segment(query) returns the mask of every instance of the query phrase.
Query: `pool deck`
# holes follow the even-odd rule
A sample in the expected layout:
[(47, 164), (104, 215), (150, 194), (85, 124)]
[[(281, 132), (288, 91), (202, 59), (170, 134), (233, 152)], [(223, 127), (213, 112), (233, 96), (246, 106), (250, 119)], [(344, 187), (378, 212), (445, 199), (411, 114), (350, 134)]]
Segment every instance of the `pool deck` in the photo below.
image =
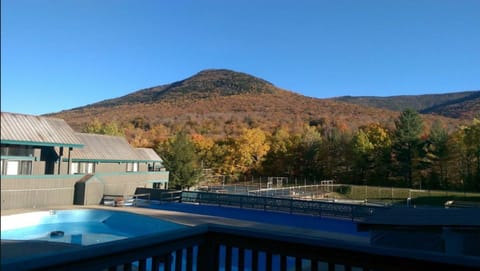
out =
[[(368, 245), (370, 241), (368, 237), (329, 231), (316, 230), (311, 228), (286, 226), (277, 224), (271, 224), (239, 219), (235, 219), (209, 215), (146, 208), (132, 207), (114, 207), (94, 205), (95, 206), (84, 206), (73, 205), (69, 206), (59, 206), (48, 208), (25, 209), (7, 210), (2, 211), (2, 216), (38, 211), (61, 210), (86, 209), (96, 209), (128, 212), (145, 215), (189, 226), (195, 226), (205, 224), (211, 224), (232, 226), (250, 228), (278, 233), (283, 235), (299, 237), (300, 236), (326, 240), (339, 240), (359, 244)], [(47, 255), (65, 250), (75, 249), (76, 245), (50, 242), (34, 241), (7, 241), (1, 240), (1, 257), (2, 261), (25, 257), (27, 255), (43, 254)]]
[(480, 208), (387, 208), (377, 210), (374, 216), (367, 217), (358, 221), (359, 224), (369, 225), (386, 226), (390, 225), (394, 226), (417, 227), (433, 227), (437, 226), (442, 227), (452, 227), (456, 226), (463, 227), (480, 227)]

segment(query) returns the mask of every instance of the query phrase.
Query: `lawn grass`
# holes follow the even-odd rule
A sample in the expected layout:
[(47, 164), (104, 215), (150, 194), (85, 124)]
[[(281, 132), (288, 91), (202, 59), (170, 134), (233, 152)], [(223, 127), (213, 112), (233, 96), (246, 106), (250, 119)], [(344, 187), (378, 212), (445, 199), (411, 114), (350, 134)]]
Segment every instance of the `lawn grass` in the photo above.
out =
[(457, 201), (464, 201), (480, 203), (480, 193), (461, 192), (451, 191), (420, 190), (416, 189), (369, 186), (341, 185), (335, 187), (335, 197), (347, 199), (358, 200), (380, 201), (397, 205), (407, 204), (407, 199), (410, 198), (412, 204), (419, 206), (444, 206), (445, 202), (452, 200)]

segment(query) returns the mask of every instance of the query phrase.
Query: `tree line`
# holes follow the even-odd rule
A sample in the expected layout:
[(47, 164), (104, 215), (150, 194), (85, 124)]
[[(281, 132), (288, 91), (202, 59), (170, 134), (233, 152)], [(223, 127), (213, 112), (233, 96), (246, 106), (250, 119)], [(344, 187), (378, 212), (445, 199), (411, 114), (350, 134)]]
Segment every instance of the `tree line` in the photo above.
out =
[[(131, 134), (132, 129), (124, 129), (125, 135), (133, 145), (151, 145), (162, 158), (165, 166), (170, 172), (170, 186), (180, 188), (192, 187), (202, 180), (214, 180), (220, 176), (229, 176), (229, 180), (247, 180), (252, 176), (280, 176), (310, 180), (334, 180), (338, 183), (361, 184), (428, 189), (471, 191), (480, 191), (480, 120), (475, 119), (468, 125), (461, 126), (450, 132), (439, 122), (434, 122), (427, 130), (421, 115), (409, 109), (402, 112), (390, 127), (379, 123), (372, 123), (360, 127), (352, 132), (338, 125), (314, 121), (305, 124), (301, 130), (293, 132), (282, 126), (270, 132), (257, 127), (245, 128), (238, 134), (230, 134), (221, 138), (212, 138), (187, 129), (181, 129), (172, 136), (166, 136), (165, 130), (156, 128), (161, 136), (152, 142)], [(106, 133), (112, 132), (118, 134), (119, 129), (109, 124), (94, 123), (86, 127), (83, 131)], [(143, 127), (145, 124), (137, 120), (131, 125)]]

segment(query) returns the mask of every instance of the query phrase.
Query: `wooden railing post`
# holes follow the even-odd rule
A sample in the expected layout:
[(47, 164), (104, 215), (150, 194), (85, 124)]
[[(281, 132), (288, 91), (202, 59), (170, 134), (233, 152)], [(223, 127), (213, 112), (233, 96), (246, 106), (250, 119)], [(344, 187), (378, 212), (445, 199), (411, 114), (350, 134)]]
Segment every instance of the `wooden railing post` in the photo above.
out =
[(145, 259), (141, 259), (140, 261), (139, 259), (139, 264), (138, 271), (145, 271), (147, 270), (146, 265), (146, 261)]
[(272, 255), (273, 256), (271, 252), (266, 252), (266, 270), (269, 271), (273, 271), (272, 266), (273, 268), (273, 259)]
[(182, 270), (183, 254), (183, 249), (179, 249), (175, 251), (175, 270)]
[[(167, 271), (171, 271), (172, 269), (172, 257), (171, 253), (166, 254), (163, 258), (164, 270)], [(155, 269), (153, 270), (157, 270), (159, 269)]]
[(285, 255), (280, 255), (280, 271), (286, 271), (287, 269), (287, 256)]
[(318, 271), (318, 262), (314, 259), (310, 259), (311, 265), (311, 271)]
[(160, 265), (160, 261), (159, 256), (156, 256), (152, 257), (152, 266), (151, 270), (158, 270)]
[(232, 246), (228, 245), (225, 245), (225, 251), (226, 249), (225, 258), (225, 271), (231, 271), (232, 269)]
[(189, 271), (193, 271), (193, 247), (189, 247), (187, 248), (186, 261), (186, 270)]
[(206, 234), (205, 238), (202, 244), (200, 244), (198, 248), (197, 265), (197, 270), (208, 270), (217, 271), (219, 268), (219, 245), (215, 242), (213, 238), (210, 234)]
[[(295, 257), (295, 270), (301, 271), (302, 269), (302, 258), (298, 257)], [(312, 264), (313, 266), (313, 261), (311, 261), (311, 265), (310, 269), (313, 270)]]
[(240, 271), (244, 271), (245, 269), (245, 249), (241, 247), (239, 247), (238, 250), (238, 270)]
[(255, 249), (252, 249), (252, 269), (253, 271), (257, 271), (258, 269), (258, 255), (259, 251)]

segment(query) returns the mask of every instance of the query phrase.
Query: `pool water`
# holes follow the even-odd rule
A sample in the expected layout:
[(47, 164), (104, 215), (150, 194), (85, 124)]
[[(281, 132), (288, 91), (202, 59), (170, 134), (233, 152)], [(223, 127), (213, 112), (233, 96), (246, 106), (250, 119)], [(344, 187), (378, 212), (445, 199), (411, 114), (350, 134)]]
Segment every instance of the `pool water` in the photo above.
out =
[(35, 240), (67, 243), (84, 246), (113, 241), (127, 238), (173, 230), (185, 227), (185, 226), (171, 222), (151, 217), (126, 212), (116, 211), (98, 210), (87, 209), (83, 210), (64, 210), (36, 212), (5, 216), (1, 216), (1, 240)]

